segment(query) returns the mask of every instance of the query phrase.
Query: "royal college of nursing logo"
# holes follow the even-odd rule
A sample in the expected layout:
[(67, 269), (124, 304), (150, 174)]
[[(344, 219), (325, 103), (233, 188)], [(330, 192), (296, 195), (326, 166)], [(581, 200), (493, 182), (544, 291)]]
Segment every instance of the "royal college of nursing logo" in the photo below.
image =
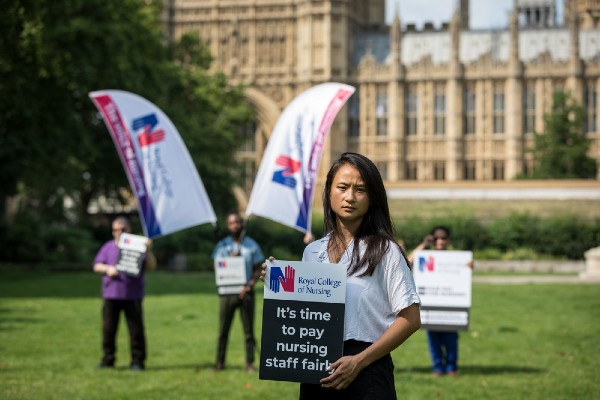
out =
[(301, 162), (284, 155), (280, 155), (276, 160), (276, 164), (284, 169), (280, 169), (274, 172), (273, 176), (272, 181), (283, 185), (293, 189), (296, 187), (297, 181), (292, 175), (298, 172), (301, 166)]
[(288, 265), (285, 268), (285, 274), (280, 267), (271, 267), (270, 272), (269, 287), (272, 292), (277, 293), (280, 291), (280, 286), (284, 292), (294, 292), (295, 269)]
[(155, 130), (154, 129), (158, 124), (158, 120), (157, 115), (153, 113), (133, 120), (132, 125), (134, 131), (142, 130), (138, 136), (138, 141), (141, 148), (154, 144), (158, 143), (164, 140), (165, 136), (165, 131), (161, 129)]
[(434, 258), (430, 256), (431, 257), (425, 258), (427, 257), (419, 257), (418, 267), (420, 272), (424, 272), (425, 270), (430, 271), (434, 271)]

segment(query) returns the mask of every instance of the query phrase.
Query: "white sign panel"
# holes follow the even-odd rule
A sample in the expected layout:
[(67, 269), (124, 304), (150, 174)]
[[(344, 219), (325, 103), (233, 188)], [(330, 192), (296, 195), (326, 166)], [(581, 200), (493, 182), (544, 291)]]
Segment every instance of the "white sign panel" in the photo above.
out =
[(132, 276), (137, 276), (140, 274), (142, 265), (142, 256), (146, 253), (148, 237), (126, 233), (122, 233), (119, 238), (118, 244), (117, 244), (120, 250), (119, 255), (119, 259), (115, 267), (119, 271)]
[(433, 326), (467, 326), (469, 321), (469, 311), (442, 310), (438, 309), (434, 309), (432, 310), (421, 310), (421, 321), (422, 325)]
[(238, 285), (242, 285), (246, 284), (247, 280), (245, 261), (243, 257), (226, 257), (215, 259), (214, 265), (216, 284), (217, 286)]
[(473, 259), (471, 251), (419, 251), (415, 252), (413, 260), (413, 274), (418, 293), (423, 306), (454, 307), (462, 308), (471, 306), (471, 296), (472, 270), (469, 266)]

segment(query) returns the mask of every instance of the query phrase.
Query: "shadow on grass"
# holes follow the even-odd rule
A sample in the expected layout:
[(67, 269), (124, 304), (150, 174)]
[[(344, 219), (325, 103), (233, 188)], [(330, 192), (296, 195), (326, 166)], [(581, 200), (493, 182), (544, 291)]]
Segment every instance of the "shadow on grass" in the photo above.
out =
[[(179, 370), (184, 371), (191, 370), (197, 373), (212, 373), (216, 374), (225, 373), (228, 371), (234, 371), (241, 372), (245, 370), (245, 369), (242, 365), (228, 366), (222, 371), (214, 371), (214, 363), (195, 364), (193, 363), (190, 364), (160, 365), (151, 364), (153, 365), (146, 365), (145, 370), (154, 372), (169, 371), (175, 371)], [(103, 368), (102, 371), (116, 371), (121, 372), (130, 371), (129, 367), (125, 365), (120, 366), (116, 366), (113, 368)], [(258, 373), (258, 369), (254, 372), (247, 373), (249, 374)]]
[[(546, 372), (545, 369), (521, 366), (501, 365), (493, 365), (489, 366), (477, 365), (461, 365), (459, 368), (459, 375), (494, 375), (517, 374), (541, 374)], [(414, 367), (412, 368), (396, 368), (394, 373), (403, 373), (432, 374), (432, 371), (430, 367)]]
[(0, 331), (13, 331), (19, 329), (17, 325), (21, 324), (25, 324), (39, 323), (43, 321), (39, 318), (27, 317), (13, 317), (9, 314), (19, 310), (2, 307), (0, 310)]
[(223, 373), (229, 371), (244, 371), (244, 367), (241, 365), (228, 366), (222, 371), (214, 371), (214, 363), (205, 363), (203, 364), (193, 364), (171, 365), (154, 365), (146, 366), (146, 370), (157, 371), (186, 370), (192, 370), (196, 373), (212, 373), (216, 374)]
[[(0, 298), (101, 298), (101, 291), (102, 277), (92, 272), (64, 272), (42, 271), (12, 270), (0, 270)], [(179, 295), (217, 294), (214, 274), (205, 272), (193, 272), (177, 273), (166, 271), (153, 271), (146, 274), (145, 280), (146, 284), (146, 296)]]

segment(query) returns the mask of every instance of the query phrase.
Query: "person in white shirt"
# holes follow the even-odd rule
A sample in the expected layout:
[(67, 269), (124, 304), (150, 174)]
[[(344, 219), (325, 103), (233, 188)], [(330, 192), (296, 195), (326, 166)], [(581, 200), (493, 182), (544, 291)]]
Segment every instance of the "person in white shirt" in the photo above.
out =
[(328, 367), (333, 372), (317, 384), (300, 383), (300, 399), (396, 399), (394, 379), (394, 368), (390, 353), (405, 341), (420, 328), (419, 299), (405, 253), (394, 237), (385, 188), (379, 172), (373, 162), (360, 154), (347, 152), (341, 155), (333, 164), (327, 175), (323, 196), (325, 236), (309, 244), (305, 249), (302, 260), (308, 262), (340, 263), (346, 265), (348, 277), (346, 295), (344, 335), (344, 355)]

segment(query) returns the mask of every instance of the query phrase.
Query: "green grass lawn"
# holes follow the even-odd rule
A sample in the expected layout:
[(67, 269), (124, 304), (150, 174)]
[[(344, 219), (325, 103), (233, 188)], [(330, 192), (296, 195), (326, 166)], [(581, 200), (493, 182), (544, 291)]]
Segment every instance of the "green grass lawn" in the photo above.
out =
[[(218, 373), (212, 371), (217, 331), (217, 300), (213, 276), (209, 274), (153, 272), (147, 276), (147, 296), (144, 303), (149, 356), (145, 373), (128, 371), (129, 347), (124, 320), (119, 333), (117, 369), (111, 370), (95, 370), (101, 356), (100, 277), (91, 273), (21, 272), (0, 271), (0, 399), (297, 399), (299, 384), (258, 380), (258, 373), (243, 372), (244, 359), (241, 326), (238, 317), (233, 327), (228, 356), (228, 369)], [(599, 369), (600, 285), (494, 285), (474, 284), (471, 330), (460, 334), (460, 376), (456, 378), (431, 376), (425, 334), (421, 330), (393, 353), (398, 399), (591, 399), (600, 395)], [(259, 295), (256, 333), (260, 333), (263, 298)]]

